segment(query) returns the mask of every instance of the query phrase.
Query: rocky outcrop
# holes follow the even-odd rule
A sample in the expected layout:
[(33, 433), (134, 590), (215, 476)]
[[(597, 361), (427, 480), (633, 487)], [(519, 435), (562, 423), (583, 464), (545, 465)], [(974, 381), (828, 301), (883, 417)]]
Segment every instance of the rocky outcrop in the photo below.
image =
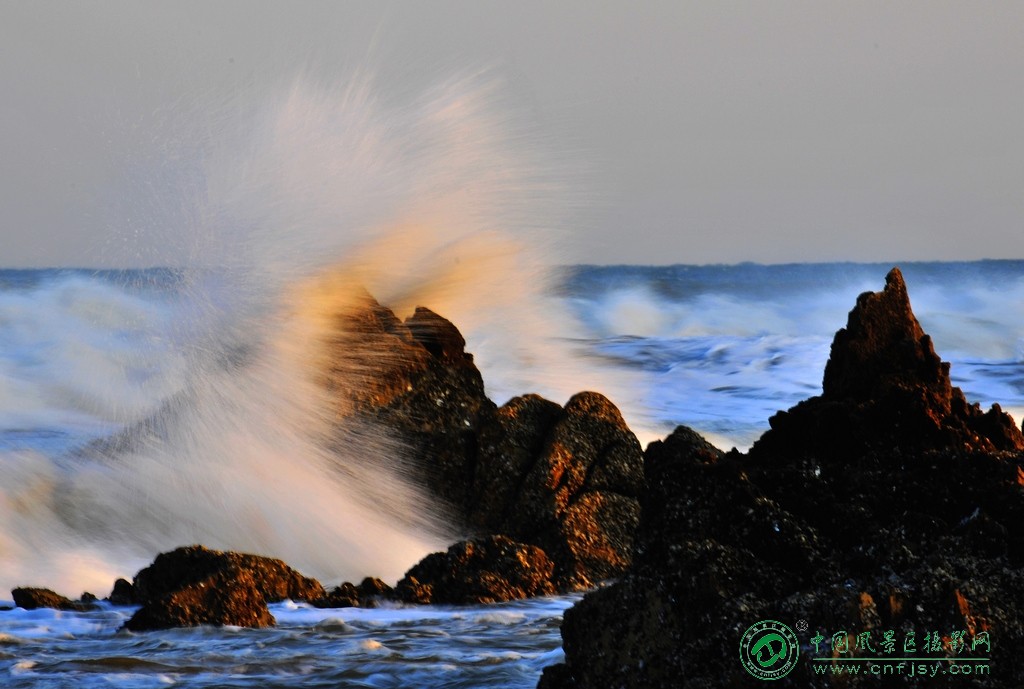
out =
[(137, 603), (133, 584), (125, 579), (120, 578), (115, 581), (110, 595), (107, 600), (114, 605), (136, 605)]
[(333, 589), (320, 599), (309, 601), (314, 607), (323, 608), (335, 608), (354, 607), (371, 608), (378, 607), (382, 601), (396, 600), (394, 589), (378, 578), (365, 577), (359, 585), (355, 585), (349, 582), (345, 582)]
[[(543, 549), (554, 564), (554, 586), (563, 591), (584, 588), (624, 572), (631, 559), (633, 534), (639, 517), (638, 497), (643, 490), (642, 448), (613, 404), (599, 393), (585, 392), (574, 396), (564, 407), (535, 395), (518, 396), (498, 409), (486, 396), (480, 375), (460, 333), (450, 322), (422, 306), (403, 322), (367, 295), (355, 308), (339, 317), (338, 330), (330, 345), (332, 368), (327, 384), (337, 395), (340, 409), (383, 425), (399, 434), (414, 451), (413, 463), (426, 487), (449, 506), (458, 527), (473, 537), (500, 535)], [(364, 384), (352, 385), (352, 379), (359, 381), (368, 361), (374, 362)]]
[(338, 403), (340, 413), (372, 420), (404, 440), (415, 455), (410, 459), (423, 485), (458, 517), (469, 497), (466, 476), (471, 475), (476, 451), (476, 437), (483, 419), (494, 410), (494, 405), (485, 395), (483, 381), (459, 331), (449, 321), (420, 306), (404, 323), (394, 313), (367, 295), (350, 310), (339, 316), (337, 329), (328, 346), (330, 367), (325, 381)]
[(125, 624), (124, 628), (133, 631), (142, 631), (206, 625), (251, 627), (258, 628), (274, 626), (276, 622), (270, 612), (257, 580), (250, 571), (234, 569), (217, 572), (198, 581), (186, 584), (144, 604)]
[(497, 410), (481, 433), (479, 456), (473, 479), (473, 499), (468, 507), (468, 520), (480, 532), (505, 534), (514, 539), (540, 546), (555, 563), (555, 579), (558, 590), (582, 589), (623, 572), (631, 560), (633, 536), (639, 517), (639, 496), (643, 488), (642, 457), (639, 444), (613, 404), (599, 393), (585, 392), (573, 396), (564, 408), (534, 395), (516, 398)]
[(854, 456), (874, 448), (913, 451), (932, 449), (992, 450), (1016, 450), (1024, 448), (1024, 436), (997, 404), (987, 412), (967, 402), (961, 390), (951, 385), (948, 362), (942, 362), (911, 310), (907, 289), (898, 267), (888, 274), (883, 292), (860, 294), (845, 327), (836, 334), (824, 375), (823, 393), (769, 419), (771, 428), (755, 445), (754, 454), (784, 451), (812, 455), (826, 452)]
[(204, 625), (229, 625), (253, 627), (272, 626), (274, 622), (266, 603), (284, 600), (317, 600), (325, 597), (324, 588), (316, 580), (304, 577), (279, 560), (255, 555), (212, 550), (199, 546), (188, 546), (158, 555), (154, 562), (135, 576), (133, 586), (135, 598), (142, 606), (124, 626), (133, 631)]
[[(885, 292), (860, 296), (846, 328), (836, 335), (822, 396), (804, 402), (773, 421), (773, 427), (747, 454), (719, 452), (685, 427), (646, 450), (647, 483), (633, 566), (617, 584), (590, 594), (565, 615), (562, 631), (567, 663), (547, 669), (540, 685), (546, 689), (717, 687), (750, 686), (752, 679), (736, 656), (745, 630), (762, 619), (778, 620), (797, 630), (800, 619), (809, 626), (797, 634), (801, 650), (794, 670), (775, 684), (784, 687), (879, 687), (876, 677), (815, 672), (811, 638), (819, 632), (829, 640), (837, 632), (874, 634), (875, 644), (891, 629), (899, 643), (915, 631), (919, 652), (927, 634), (961, 635), (968, 647), (975, 641), (1024, 638), (1024, 536), (1018, 527), (1024, 517), (1024, 460), (1017, 427), (997, 409), (986, 413), (963, 401), (910, 310), (902, 278), (896, 270), (889, 275)], [(962, 686), (1016, 686), (1024, 681), (1024, 669), (1015, 666), (1012, 642), (978, 651), (991, 659), (991, 675), (958, 676)], [(887, 676), (886, 685), (945, 686), (949, 679), (907, 676)], [(828, 645), (819, 655), (833, 656)]]
[(540, 548), (516, 542), (501, 535), (461, 542), (453, 545), (446, 552), (430, 554), (409, 571), (396, 588), (397, 595), (405, 602), (423, 604), (452, 604), (457, 605), (498, 602), (550, 594), (555, 591), (552, 582), (553, 564)]
[(48, 589), (29, 587), (20, 587), (12, 590), (12, 596), (15, 606), (28, 610), (32, 610), (40, 608), (48, 608), (69, 611), (86, 611), (93, 608), (92, 601), (81, 600), (73, 601)]

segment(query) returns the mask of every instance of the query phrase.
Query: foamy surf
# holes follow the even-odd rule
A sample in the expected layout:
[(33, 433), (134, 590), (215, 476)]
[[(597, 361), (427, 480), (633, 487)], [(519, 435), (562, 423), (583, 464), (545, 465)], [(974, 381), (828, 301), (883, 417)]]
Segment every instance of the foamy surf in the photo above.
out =
[(0, 614), (0, 668), (5, 686), (16, 688), (73, 682), (79, 687), (127, 687), (170, 686), (208, 687), (245, 684), (272, 687), (366, 686), (381, 687), (480, 687), (533, 688), (542, 668), (560, 657), (559, 623), (564, 610), (581, 598), (577, 595), (467, 608), (427, 607), (326, 610), (288, 601), (269, 606), (279, 625), (274, 629), (205, 628), (170, 630), (153, 636), (116, 632), (134, 609), (101, 604), (95, 612), (69, 613), (47, 610), (25, 611), (18, 609)]
[[(550, 292), (557, 273), (555, 193), (535, 155), (510, 129), (493, 84), (481, 77), (446, 82), (417, 96), (384, 101), (363, 77), (340, 89), (299, 81), (261, 105), (209, 104), (186, 111), (165, 143), (175, 176), (158, 166), (132, 164), (133, 208), (156, 207), (172, 198), (184, 206), (184, 224), (172, 232), (191, 257), (164, 285), (128, 284), (111, 275), (47, 274), (21, 289), (0, 292), (0, 309), (16, 324), (0, 391), (0, 420), (10, 477), (0, 496), (0, 588), (30, 583), (71, 591), (89, 588), (105, 594), (115, 576), (129, 576), (157, 553), (187, 543), (272, 555), (327, 583), (374, 574), (393, 580), (429, 551), (441, 549), (457, 535), (445, 515), (403, 476), (406, 450), (390, 429), (350, 425), (320, 382), (326, 362), (323, 345), (338, 326), (336, 313), (365, 289), (403, 315), (424, 304), (458, 323), (496, 401), (533, 391), (562, 402), (582, 388), (608, 389), (631, 374), (580, 364), (565, 310)], [(130, 257), (158, 258), (169, 230), (127, 215), (113, 224), (113, 245)], [(371, 358), (345, 373), (354, 388), (377, 371)]]
[[(769, 416), (821, 391), (821, 378), (834, 332), (845, 325), (851, 301), (889, 271), (891, 264), (798, 264), (770, 266), (747, 264), (735, 266), (581, 267), (574, 270), (560, 291), (586, 332), (589, 353), (637, 373), (621, 402), (634, 411), (631, 423), (662, 437), (679, 424), (690, 425), (724, 449), (735, 446), (746, 450), (768, 427)], [(952, 383), (961, 387), (969, 400), (987, 407), (997, 402), (1020, 422), (1024, 388), (1024, 265), (1021, 261), (987, 261), (966, 263), (902, 263), (915, 313), (943, 359), (951, 362)]]

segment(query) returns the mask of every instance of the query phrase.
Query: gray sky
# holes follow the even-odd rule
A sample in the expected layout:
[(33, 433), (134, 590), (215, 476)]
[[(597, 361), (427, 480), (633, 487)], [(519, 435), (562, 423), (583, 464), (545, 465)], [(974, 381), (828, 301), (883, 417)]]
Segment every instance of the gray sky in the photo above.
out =
[[(240, 2), (0, 2), (0, 266), (101, 264), (126, 260), (111, 246), (110, 219), (131, 216), (134, 201), (124, 185), (133, 168), (165, 153), (160, 137), (173, 130), (176, 114), (208, 99), (251, 95), (312, 61), (329, 72), (335, 65), (370, 65), (384, 84), (412, 90), (451, 69), (496, 68), (527, 127), (572, 156), (591, 203), (568, 219), (572, 262), (669, 263), (1024, 258), (1024, 3), (927, 2), (596, 2)], [(176, 208), (160, 209), (161, 189), (149, 189), (143, 213), (155, 225), (176, 217)]]

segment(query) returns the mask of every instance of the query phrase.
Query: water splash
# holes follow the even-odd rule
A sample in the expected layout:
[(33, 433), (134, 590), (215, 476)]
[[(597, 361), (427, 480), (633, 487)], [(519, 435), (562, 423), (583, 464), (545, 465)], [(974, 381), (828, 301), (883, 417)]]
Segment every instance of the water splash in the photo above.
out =
[[(0, 494), (0, 586), (30, 582), (72, 591), (88, 586), (103, 594), (115, 576), (130, 575), (157, 552), (190, 542), (273, 555), (326, 582), (374, 574), (395, 580), (413, 561), (453, 537), (448, 523), (402, 474), (404, 449), (389, 431), (340, 419), (318, 378), (323, 349), (339, 308), (364, 288), (401, 313), (424, 303), (460, 325), (497, 400), (532, 390), (562, 400), (592, 382), (577, 374), (570, 349), (554, 338), (566, 332), (547, 295), (554, 254), (552, 191), (518, 138), (511, 136), (491, 82), (473, 78), (448, 82), (412, 101), (391, 106), (376, 98), (366, 79), (340, 91), (298, 83), (267, 107), (206, 112), (188, 147), (202, 153), (202, 164), (176, 165), (194, 174), (179, 186), (131, 185), (180, 198), (187, 206), (177, 243), (190, 253), (169, 319), (146, 332), (168, 356), (149, 386), (130, 389), (144, 398), (107, 415), (127, 430), (69, 455), (19, 451), (3, 457), (9, 478)], [(157, 223), (125, 223), (122, 240), (109, 242), (135, 256), (160, 256), (159, 247), (145, 245), (167, 235), (166, 227), (148, 236), (138, 230)], [(72, 366), (68, 378), (102, 381), (103, 368)], [(374, 373), (373, 361), (351, 374), (353, 386)]]

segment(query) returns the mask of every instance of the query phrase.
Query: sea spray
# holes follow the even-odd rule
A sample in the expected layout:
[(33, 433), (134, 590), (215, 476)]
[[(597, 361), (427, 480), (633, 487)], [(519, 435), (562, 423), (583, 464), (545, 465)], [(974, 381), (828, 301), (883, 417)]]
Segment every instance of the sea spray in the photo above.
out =
[[(632, 387), (615, 401), (632, 409), (631, 423), (667, 434), (678, 424), (690, 425), (722, 448), (748, 448), (768, 427), (768, 420), (775, 412), (821, 392), (821, 372), (828, 357), (832, 334), (845, 323), (852, 297), (873, 288), (894, 264), (831, 264), (575, 267), (559, 289), (577, 318), (592, 353), (639, 373)], [(951, 375), (970, 400), (989, 406), (998, 402), (1019, 421), (1024, 410), (1024, 377), (1020, 374), (1024, 353), (1024, 264), (1017, 260), (959, 263), (902, 263), (915, 312), (943, 358), (952, 362)]]
[[(106, 417), (122, 431), (64, 453), (21, 451), (3, 458), (8, 470), (0, 510), (3, 555), (0, 586), (36, 583), (74, 592), (85, 586), (103, 593), (115, 576), (129, 575), (159, 552), (188, 542), (273, 555), (327, 582), (376, 574), (393, 580), (422, 555), (454, 538), (454, 527), (415, 486), (404, 480), (404, 447), (391, 431), (346, 419), (320, 382), (325, 349), (339, 309), (365, 289), (403, 315), (422, 303), (452, 319), (463, 331), (497, 402), (517, 393), (540, 392), (561, 401), (583, 387), (610, 390), (575, 361), (565, 318), (548, 295), (555, 254), (553, 190), (493, 108), (494, 86), (476, 78), (451, 82), (400, 106), (384, 104), (359, 78), (342, 90), (297, 84), (268, 106), (205, 113), (186, 149), (167, 148), (177, 174), (168, 176), (160, 164), (147, 175), (146, 166), (133, 165), (133, 189), (179, 199), (188, 222), (171, 232), (190, 255), (172, 295), (159, 298), (171, 316), (157, 324), (139, 324), (159, 357), (148, 386), (128, 386), (136, 399)], [(168, 229), (138, 215), (116, 228), (123, 240), (107, 242), (135, 256), (159, 257)], [(372, 360), (348, 371), (353, 386), (375, 374)], [(202, 153), (202, 164), (181, 164), (182, 151)], [(134, 208), (158, 208), (163, 202), (139, 200)]]

